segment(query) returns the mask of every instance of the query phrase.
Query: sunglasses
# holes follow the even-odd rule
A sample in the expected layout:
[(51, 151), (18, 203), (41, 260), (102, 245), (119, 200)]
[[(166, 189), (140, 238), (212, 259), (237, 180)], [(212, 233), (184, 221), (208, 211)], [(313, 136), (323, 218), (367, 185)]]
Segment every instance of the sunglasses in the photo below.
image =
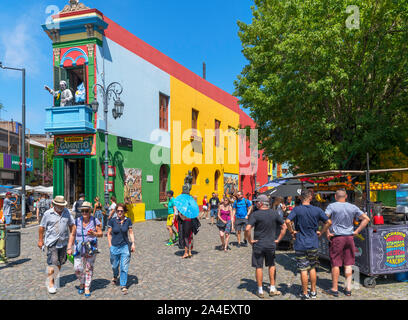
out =
[(117, 210), (117, 212), (122, 212), (123, 214), (124, 210)]

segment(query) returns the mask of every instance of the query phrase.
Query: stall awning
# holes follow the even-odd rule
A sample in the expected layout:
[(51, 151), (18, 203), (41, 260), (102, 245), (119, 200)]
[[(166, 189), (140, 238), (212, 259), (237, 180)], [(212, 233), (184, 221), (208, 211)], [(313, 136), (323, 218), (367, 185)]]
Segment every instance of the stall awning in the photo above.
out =
[[(285, 180), (294, 179), (299, 179), (315, 177), (320, 177), (339, 176), (337, 175), (345, 176), (349, 175), (353, 176), (360, 175), (365, 175), (367, 171), (361, 170), (332, 170), (330, 171), (326, 171), (314, 173), (298, 175), (292, 177), (288, 177), (284, 178)], [(386, 169), (370, 170), (370, 174), (374, 174), (391, 172), (395, 172), (408, 171), (408, 168), (395, 168), (393, 169)]]

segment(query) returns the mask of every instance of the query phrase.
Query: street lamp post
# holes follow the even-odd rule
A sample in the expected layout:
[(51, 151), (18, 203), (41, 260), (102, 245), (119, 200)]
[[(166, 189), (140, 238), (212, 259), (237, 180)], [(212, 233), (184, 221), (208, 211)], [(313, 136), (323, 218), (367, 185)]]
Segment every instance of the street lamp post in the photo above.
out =
[(26, 72), (25, 68), (20, 69), (16, 68), (6, 67), (0, 61), (0, 68), (7, 70), (13, 70), (22, 72), (22, 135), (21, 140), (22, 138), (21, 147), (22, 160), (21, 167), (21, 176), (22, 192), (21, 199), (22, 221), (22, 227), (25, 228), (25, 220), (26, 208), (25, 203), (26, 199), (25, 198), (26, 194), (25, 189), (26, 162), (25, 151), (25, 140), (26, 122), (25, 124), (26, 118), (25, 91), (26, 82), (25, 77), (26, 79)]
[(105, 159), (104, 163), (105, 185), (105, 209), (108, 213), (109, 203), (109, 187), (108, 166), (109, 162), (108, 153), (108, 103), (111, 98), (114, 102), (114, 107), (112, 110), (112, 114), (114, 119), (120, 118), (122, 116), (124, 107), (124, 103), (120, 100), (120, 96), (123, 91), (123, 87), (117, 82), (110, 83), (105, 90), (105, 86), (98, 84), (94, 84), (93, 90), (95, 94), (95, 100), (90, 104), (94, 113), (98, 112), (99, 104), (96, 99), (97, 95), (97, 88), (99, 88), (101, 92), (103, 101), (104, 112), (105, 130)]

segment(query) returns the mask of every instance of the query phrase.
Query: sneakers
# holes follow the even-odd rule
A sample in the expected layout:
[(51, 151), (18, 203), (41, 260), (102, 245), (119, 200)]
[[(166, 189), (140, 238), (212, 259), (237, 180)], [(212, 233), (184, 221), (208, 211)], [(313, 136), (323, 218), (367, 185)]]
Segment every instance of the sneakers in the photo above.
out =
[(259, 298), (263, 299), (264, 297), (264, 293), (262, 292), (261, 294), (258, 290), (256, 294)]
[(281, 292), (276, 290), (277, 291), (271, 291), (269, 292), (269, 296), (273, 297), (276, 296), (280, 296), (281, 294)]
[(310, 292), (310, 298), (312, 299), (316, 299), (317, 297), (317, 292)]
[(302, 292), (299, 297), (300, 297), (301, 300), (309, 300), (310, 298), (309, 294), (306, 294), (306, 295)]
[(52, 294), (56, 294), (56, 290), (55, 286), (51, 287), (47, 287), (49, 293)]
[(173, 242), (174, 241), (170, 239), (166, 245), (166, 246), (170, 246), (174, 244)]

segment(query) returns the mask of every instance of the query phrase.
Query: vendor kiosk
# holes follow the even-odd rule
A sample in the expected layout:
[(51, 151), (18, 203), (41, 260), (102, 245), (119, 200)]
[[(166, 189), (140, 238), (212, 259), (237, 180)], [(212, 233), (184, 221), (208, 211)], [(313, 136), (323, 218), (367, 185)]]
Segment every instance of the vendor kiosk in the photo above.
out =
[[(296, 176), (287, 179), (298, 179), (316, 177), (340, 176), (357, 175), (366, 175), (366, 200), (365, 207), (370, 220), (369, 224), (359, 235), (354, 238), (356, 250), (356, 265), (359, 269), (360, 273), (366, 276), (363, 283), (365, 287), (372, 288), (376, 287), (376, 279), (380, 276), (389, 275), (399, 273), (408, 272), (408, 227), (406, 214), (401, 215), (394, 211), (392, 214), (384, 217), (384, 224), (378, 225), (374, 224), (373, 217), (377, 214), (381, 214), (383, 209), (382, 207), (370, 202), (370, 174), (378, 174), (388, 172), (408, 171), (408, 168), (375, 170), (369, 171), (369, 165), (366, 171), (350, 171), (336, 170)], [(319, 256), (324, 259), (329, 259), (329, 243), (326, 236), (321, 236), (319, 243)]]

